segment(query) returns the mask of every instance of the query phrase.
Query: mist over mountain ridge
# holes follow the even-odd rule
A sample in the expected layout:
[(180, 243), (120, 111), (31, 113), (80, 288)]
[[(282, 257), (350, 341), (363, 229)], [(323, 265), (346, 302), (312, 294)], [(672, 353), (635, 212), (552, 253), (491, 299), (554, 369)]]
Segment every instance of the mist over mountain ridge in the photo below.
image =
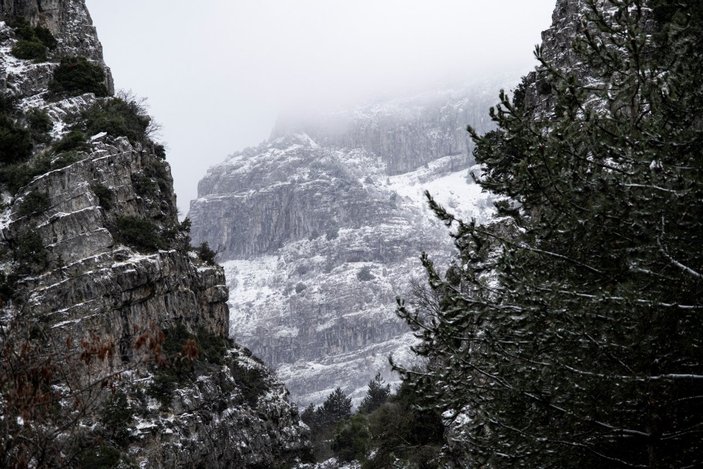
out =
[(492, 214), (492, 198), (473, 183), (469, 174), (473, 161), (466, 125), (470, 124), (484, 131), (491, 128), (487, 110), (495, 100), (495, 83), (461, 89), (434, 91), (334, 112), (280, 119), (266, 143), (231, 154), (223, 163), (211, 168), (199, 184), (199, 198), (191, 202), (192, 235), (195, 243), (207, 242), (219, 252), (218, 260), (224, 264), (230, 290), (230, 334), (248, 346), (267, 363), (275, 367), (299, 404), (320, 403), (335, 387), (342, 386), (358, 402), (369, 379), (379, 370), (391, 382), (398, 382), (389, 372), (388, 354), (410, 358), (408, 346), (414, 341), (408, 328), (395, 317), (395, 297), (411, 297), (413, 285), (423, 280), (418, 254), (426, 250), (443, 259), (452, 249), (441, 227), (428, 210), (423, 191), (427, 188), (439, 201), (464, 216), (484, 219)]

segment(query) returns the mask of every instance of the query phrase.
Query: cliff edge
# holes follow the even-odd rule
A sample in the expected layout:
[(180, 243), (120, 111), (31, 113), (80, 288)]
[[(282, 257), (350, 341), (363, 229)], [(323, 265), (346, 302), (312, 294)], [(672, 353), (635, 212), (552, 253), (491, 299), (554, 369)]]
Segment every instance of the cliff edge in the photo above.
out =
[(307, 428), (299, 422), (297, 409), (288, 402), (287, 391), (249, 351), (228, 341), (228, 293), (222, 268), (190, 247), (189, 227), (178, 223), (173, 183), (163, 147), (150, 139), (151, 119), (133, 98), (114, 95), (110, 71), (103, 62), (101, 45), (83, 0), (4, 0), (0, 5), (0, 179), (3, 203), (0, 218), (0, 345), (4, 352), (1, 378), (0, 467), (132, 467), (189, 467), (207, 465), (214, 467), (275, 467), (289, 464), (307, 454)]

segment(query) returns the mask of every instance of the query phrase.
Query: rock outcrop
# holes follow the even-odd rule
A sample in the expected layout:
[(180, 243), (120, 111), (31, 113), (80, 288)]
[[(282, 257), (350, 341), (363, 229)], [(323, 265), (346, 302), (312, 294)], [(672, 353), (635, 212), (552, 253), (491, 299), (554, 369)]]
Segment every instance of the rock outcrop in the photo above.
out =
[[(541, 38), (540, 52), (545, 62), (554, 65), (565, 67), (573, 75), (582, 78), (592, 76), (592, 72), (587, 67), (574, 49), (574, 42), (577, 37), (584, 38), (581, 28), (585, 27), (582, 19), (592, 14), (588, 3), (580, 0), (557, 0), (552, 16), (552, 25), (542, 33)], [(550, 116), (556, 105), (552, 90), (548, 72), (542, 65), (522, 78), (522, 89), (525, 94), (525, 100), (527, 107), (536, 115)], [(606, 1), (602, 3), (606, 8), (606, 14), (615, 14), (617, 8), (613, 8), (612, 4)], [(588, 27), (594, 28), (592, 24)]]
[[(288, 402), (287, 391), (249, 351), (228, 342), (228, 293), (222, 268), (202, 260), (190, 249), (187, 227), (178, 224), (173, 183), (162, 149), (145, 135), (130, 140), (113, 127), (90, 137), (74, 132), (71, 148), (66, 137), (72, 129), (90, 129), (86, 112), (111, 103), (131, 112), (131, 117), (146, 130), (148, 119), (135, 105), (111, 98), (111, 78), (103, 62), (101, 47), (83, 0), (4, 1), (0, 10), (0, 68), (3, 102), (3, 125), (24, 144), (25, 128), (37, 132), (33, 119), (41, 121), (44, 134), (33, 136), (30, 155), (20, 158), (4, 139), (0, 171), (4, 205), (0, 225), (3, 348), (13, 346), (9, 338), (14, 329), (31, 330), (28, 337), (17, 335), (26, 346), (40, 332), (48, 344), (65, 344), (75, 380), (88, 388), (107, 386), (111, 390), (91, 393), (92, 407), (78, 416), (69, 431), (42, 427), (17, 416), (17, 431), (57, 432), (61, 451), (53, 459), (25, 461), (35, 465), (80, 466), (91, 458), (118, 453), (121, 461), (148, 467), (274, 467), (289, 464), (307, 453), (307, 427), (300, 423), (296, 407)], [(102, 98), (90, 93), (52, 94), (47, 91), (62, 57), (83, 57), (103, 70), (108, 97)], [(24, 60), (13, 56), (19, 40), (13, 26), (18, 20), (50, 30), (58, 43), (45, 60)], [(124, 396), (124, 439), (103, 444), (108, 429), (104, 415), (105, 406), (116, 393)], [(57, 377), (50, 384), (68, 403), (68, 383)], [(10, 443), (6, 458), (20, 457), (22, 452)], [(41, 353), (59, 352), (46, 346)], [(217, 344), (217, 353), (208, 350)]]
[(210, 169), (199, 185), (199, 198), (191, 203), (192, 236), (195, 243), (208, 242), (225, 266), (231, 297), (230, 333), (278, 371), (299, 404), (319, 403), (339, 385), (357, 401), (363, 397), (368, 381), (380, 370), (388, 381), (396, 381), (389, 371), (388, 354), (406, 358), (414, 337), (394, 313), (396, 296), (411, 298), (414, 279), (424, 278), (418, 255), (424, 251), (432, 252), (439, 261), (453, 249), (444, 231), (427, 208), (422, 189), (428, 189), (443, 204), (467, 217), (486, 217), (492, 207), (490, 196), (471, 183), (469, 172), (472, 160), (465, 126), (470, 123), (484, 130), (489, 124), (483, 115), (492, 101), (481, 89), (441, 93), (396, 101), (344, 113), (280, 121), (268, 142), (233, 154), (225, 162)]
[[(152, 220), (161, 220), (161, 230), (175, 225), (176, 213), (168, 166), (155, 155), (139, 147), (135, 148), (123, 137), (109, 143), (94, 143), (80, 161), (38, 176), (18, 193), (6, 216), (6, 228), (2, 231), (3, 240), (13, 247), (30, 229), (38, 235), (47, 252), (48, 269), (39, 275), (20, 280), (21, 286), (30, 292), (29, 304), (52, 323), (60, 323), (74, 330), (75, 324), (89, 322), (84, 327), (88, 330), (97, 326), (120, 343), (129, 339), (134, 328), (143, 329), (152, 320), (165, 325), (181, 320), (191, 324), (201, 324), (214, 334), (227, 334), (227, 292), (221, 271), (216, 267), (196, 265), (185, 253), (170, 249), (151, 254), (142, 255), (116, 241), (113, 233), (118, 218), (126, 215)], [(147, 198), (138, 194), (133, 184), (132, 175), (144, 173), (147, 167), (163, 167), (166, 191)], [(47, 194), (49, 207), (40, 213), (21, 216), (23, 201), (33, 193)], [(106, 209), (95, 192), (97, 187), (106, 187), (111, 193), (110, 208)], [(97, 321), (89, 319), (97, 311), (103, 312)]]

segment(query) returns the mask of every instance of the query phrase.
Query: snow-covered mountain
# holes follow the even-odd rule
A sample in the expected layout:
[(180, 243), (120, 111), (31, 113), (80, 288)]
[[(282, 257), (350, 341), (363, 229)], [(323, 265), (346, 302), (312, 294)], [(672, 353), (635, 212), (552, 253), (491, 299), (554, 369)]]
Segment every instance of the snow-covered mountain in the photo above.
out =
[(357, 399), (363, 396), (367, 382), (380, 370), (392, 382), (387, 356), (406, 359), (414, 337), (394, 313), (397, 297), (411, 298), (414, 281), (425, 282), (418, 256), (425, 250), (441, 261), (452, 249), (450, 239), (427, 207), (423, 191), (427, 190), (442, 204), (466, 218), (486, 218), (492, 213), (492, 196), (481, 192), (470, 176), (472, 147), (465, 128), (468, 123), (484, 131), (490, 128), (487, 110), (495, 100), (489, 91), (500, 87), (495, 84), (414, 97), (331, 114), (281, 119), (267, 142), (231, 155), (225, 162), (210, 169), (199, 185), (199, 198), (191, 203), (192, 236), (195, 243), (207, 242), (219, 252), (218, 259), (224, 265), (230, 289), (230, 334), (275, 368), (299, 404), (320, 403), (337, 385)]

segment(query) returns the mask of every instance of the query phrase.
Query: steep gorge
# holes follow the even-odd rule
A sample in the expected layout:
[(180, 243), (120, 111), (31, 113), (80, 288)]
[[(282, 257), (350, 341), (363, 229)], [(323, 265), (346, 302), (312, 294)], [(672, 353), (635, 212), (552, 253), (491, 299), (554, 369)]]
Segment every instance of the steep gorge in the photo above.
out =
[(427, 189), (445, 205), (467, 217), (485, 218), (492, 210), (491, 197), (471, 182), (472, 148), (465, 129), (467, 122), (486, 130), (489, 124), (486, 112), (492, 101), (487, 91), (496, 85), (489, 84), (404, 98), (345, 111), (309, 116), (290, 116), (280, 119), (270, 139), (258, 146), (234, 153), (223, 163), (210, 169), (199, 185), (199, 198), (191, 203), (192, 235), (195, 243), (208, 242), (223, 263), (231, 293), (230, 333), (277, 370), (299, 404), (319, 403), (339, 385), (357, 401), (363, 397), (367, 383), (379, 370), (392, 382), (387, 356), (406, 359), (414, 339), (406, 326), (394, 314), (397, 296), (412, 300), (413, 285), (423, 279), (418, 255), (427, 250), (442, 260), (453, 248), (428, 210), (422, 190)]

